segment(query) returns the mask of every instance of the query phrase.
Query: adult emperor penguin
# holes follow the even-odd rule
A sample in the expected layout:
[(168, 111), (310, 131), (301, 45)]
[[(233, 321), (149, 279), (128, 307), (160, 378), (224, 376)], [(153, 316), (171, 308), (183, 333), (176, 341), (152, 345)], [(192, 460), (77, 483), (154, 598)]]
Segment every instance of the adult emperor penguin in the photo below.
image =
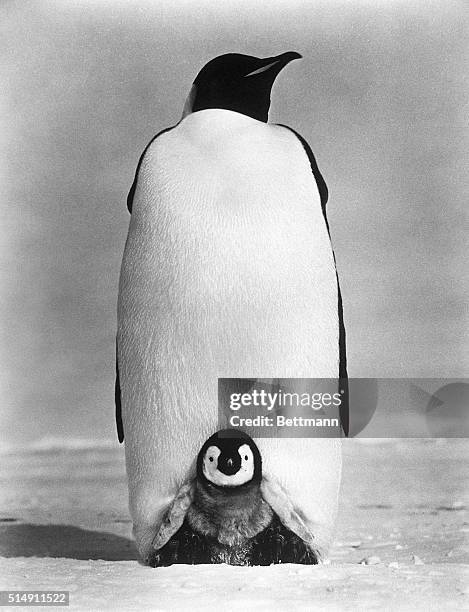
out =
[[(327, 189), (308, 144), (293, 129), (268, 123), (271, 90), (278, 73), (300, 54), (290, 52), (262, 59), (241, 54), (226, 54), (212, 60), (198, 73), (185, 105), (182, 118), (175, 126), (159, 133), (142, 153), (128, 199), (131, 220), (121, 268), (118, 305), (116, 412), (119, 440), (125, 440), (130, 506), (137, 546), (143, 561), (150, 562), (182, 525), (173, 517), (186, 515), (192, 499), (185, 488), (196, 476), (196, 457), (204, 441), (217, 429), (217, 378), (346, 378), (345, 345), (341, 299), (325, 213)], [(340, 439), (267, 438), (257, 440), (266, 479), (271, 483), (266, 500), (274, 508), (278, 498), (289, 500), (277, 513), (282, 521), (311, 547), (318, 559), (323, 558), (331, 541), (336, 512), (341, 469)]]

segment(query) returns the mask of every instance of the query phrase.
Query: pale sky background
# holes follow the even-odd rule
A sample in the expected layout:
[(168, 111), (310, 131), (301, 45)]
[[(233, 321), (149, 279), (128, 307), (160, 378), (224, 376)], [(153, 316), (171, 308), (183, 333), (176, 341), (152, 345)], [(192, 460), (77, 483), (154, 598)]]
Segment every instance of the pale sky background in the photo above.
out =
[(207, 61), (227, 51), (267, 57), (294, 49), (305, 57), (285, 68), (274, 87), (271, 120), (291, 125), (309, 141), (329, 187), (328, 215), (343, 291), (350, 375), (360, 377), (467, 377), (467, 248), (469, 8), (466, 1), (238, 1), (21, 1), (0, 3), (0, 193), (3, 210), (0, 226), (1, 274), (1, 443), (27, 442), (47, 436), (115, 439), (113, 396), (117, 287), (120, 262), (129, 220), (125, 202), (140, 153), (155, 133), (179, 120), (192, 80)]

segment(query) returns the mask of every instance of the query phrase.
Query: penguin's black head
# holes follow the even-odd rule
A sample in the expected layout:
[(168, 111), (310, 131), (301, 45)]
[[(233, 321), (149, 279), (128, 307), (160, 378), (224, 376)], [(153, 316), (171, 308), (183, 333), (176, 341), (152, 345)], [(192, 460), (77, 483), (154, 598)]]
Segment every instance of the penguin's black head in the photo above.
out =
[(206, 441), (199, 453), (197, 460), (197, 477), (203, 483), (209, 483), (218, 487), (231, 488), (242, 486), (251, 483), (260, 483), (262, 476), (262, 462), (259, 450), (250, 436), (239, 430), (228, 429), (217, 432)]
[(185, 105), (183, 116), (205, 109), (225, 109), (244, 114), (260, 121), (267, 122), (270, 103), (270, 95), (273, 84), (280, 71), (292, 60), (302, 58), (297, 52), (288, 52), (277, 56), (262, 59), (246, 55), (230, 53), (217, 57), (204, 66), (197, 76)]

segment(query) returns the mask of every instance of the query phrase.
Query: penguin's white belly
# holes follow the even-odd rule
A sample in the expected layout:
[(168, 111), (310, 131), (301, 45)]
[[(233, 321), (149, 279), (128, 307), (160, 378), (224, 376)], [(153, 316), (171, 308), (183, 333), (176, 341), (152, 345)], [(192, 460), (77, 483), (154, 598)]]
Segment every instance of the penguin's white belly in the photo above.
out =
[[(177, 488), (194, 470), (196, 456), (205, 439), (217, 429), (217, 377), (338, 377), (339, 356), (338, 296), (334, 260), (315, 181), (301, 143), (285, 128), (268, 125), (230, 111), (206, 110), (188, 116), (176, 128), (157, 138), (148, 150), (141, 165), (121, 274), (118, 311), (119, 363), (131, 511), (139, 540), (139, 525), (158, 524)], [(311, 524), (334, 521), (340, 466), (338, 443), (332, 440), (266, 440), (258, 440), (266, 469), (280, 479)], [(147, 547), (146, 535), (141, 535), (140, 549)]]

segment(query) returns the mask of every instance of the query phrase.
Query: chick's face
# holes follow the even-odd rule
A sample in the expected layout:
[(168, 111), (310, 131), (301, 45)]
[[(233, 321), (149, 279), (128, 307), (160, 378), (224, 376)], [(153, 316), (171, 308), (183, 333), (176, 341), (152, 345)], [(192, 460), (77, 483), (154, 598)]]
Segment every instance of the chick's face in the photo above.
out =
[(243, 444), (236, 449), (222, 449), (215, 445), (209, 446), (205, 452), (202, 464), (203, 474), (208, 481), (218, 486), (230, 487), (234, 487), (242, 485), (252, 480), (254, 475), (255, 468), (253, 452), (248, 444)]

